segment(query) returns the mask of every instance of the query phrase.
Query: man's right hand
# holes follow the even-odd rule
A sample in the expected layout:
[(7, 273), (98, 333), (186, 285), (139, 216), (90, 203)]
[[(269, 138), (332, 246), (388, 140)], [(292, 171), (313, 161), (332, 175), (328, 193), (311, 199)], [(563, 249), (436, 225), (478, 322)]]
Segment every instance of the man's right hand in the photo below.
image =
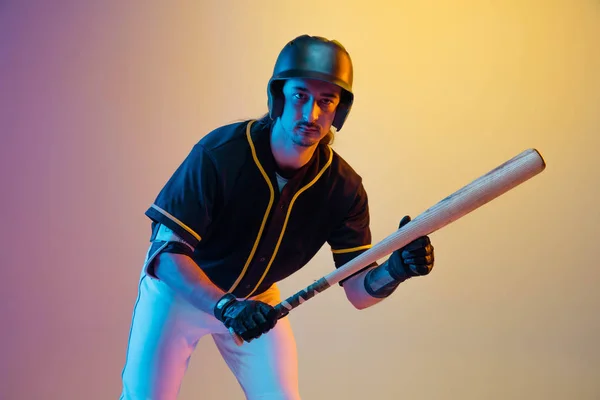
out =
[(278, 318), (277, 311), (271, 306), (263, 302), (252, 300), (248, 300), (238, 301), (234, 296), (227, 294), (219, 301), (215, 307), (214, 313), (216, 318), (223, 322), (226, 327), (231, 329), (246, 342), (248, 342), (259, 337), (270, 330), (276, 325)]

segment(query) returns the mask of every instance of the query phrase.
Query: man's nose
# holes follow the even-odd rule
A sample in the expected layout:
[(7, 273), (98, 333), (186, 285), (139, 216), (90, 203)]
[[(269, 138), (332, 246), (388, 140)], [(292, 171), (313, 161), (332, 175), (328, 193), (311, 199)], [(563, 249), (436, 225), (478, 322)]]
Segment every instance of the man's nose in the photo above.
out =
[(307, 102), (305, 106), (304, 113), (304, 117), (305, 121), (311, 123), (317, 120), (318, 120), (320, 110), (316, 101), (312, 100), (308, 102)]

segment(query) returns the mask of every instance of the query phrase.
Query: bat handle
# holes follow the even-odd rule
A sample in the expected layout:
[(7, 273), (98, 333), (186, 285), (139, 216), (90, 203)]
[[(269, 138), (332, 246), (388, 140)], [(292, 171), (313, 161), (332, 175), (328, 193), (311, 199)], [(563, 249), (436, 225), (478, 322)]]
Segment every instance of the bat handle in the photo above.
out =
[(278, 315), (278, 317), (276, 318), (280, 319), (288, 315), (289, 314), (289, 310), (283, 306), (283, 304), (279, 303), (281, 304), (278, 304), (274, 307)]

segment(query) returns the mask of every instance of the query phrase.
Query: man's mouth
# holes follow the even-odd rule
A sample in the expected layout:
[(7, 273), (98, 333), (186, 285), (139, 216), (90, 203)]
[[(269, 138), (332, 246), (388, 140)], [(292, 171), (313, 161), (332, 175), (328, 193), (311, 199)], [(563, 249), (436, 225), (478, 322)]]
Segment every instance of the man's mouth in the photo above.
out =
[(319, 132), (318, 128), (313, 127), (309, 127), (301, 126), (299, 129), (304, 133), (317, 133)]

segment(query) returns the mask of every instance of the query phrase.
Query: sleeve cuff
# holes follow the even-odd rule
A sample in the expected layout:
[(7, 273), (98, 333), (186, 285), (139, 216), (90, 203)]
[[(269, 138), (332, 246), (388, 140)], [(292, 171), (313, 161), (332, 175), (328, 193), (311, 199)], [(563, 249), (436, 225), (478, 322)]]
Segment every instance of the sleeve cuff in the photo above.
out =
[(202, 239), (201, 236), (188, 226), (168, 212), (155, 204), (154, 204), (146, 211), (145, 215), (154, 221), (164, 225), (170, 229), (195, 248)]

